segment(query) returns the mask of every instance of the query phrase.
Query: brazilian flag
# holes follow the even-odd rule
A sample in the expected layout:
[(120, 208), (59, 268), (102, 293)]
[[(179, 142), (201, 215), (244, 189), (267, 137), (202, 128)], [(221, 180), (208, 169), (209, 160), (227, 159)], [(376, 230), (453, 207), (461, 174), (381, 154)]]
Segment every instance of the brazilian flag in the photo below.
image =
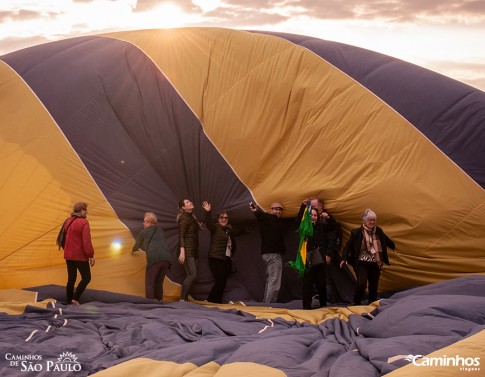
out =
[(308, 237), (313, 236), (313, 225), (311, 219), (311, 208), (310, 201), (309, 199), (307, 207), (304, 213), (301, 221), (299, 227), (298, 231), (300, 240), (298, 250), (295, 261), (288, 262), (288, 265), (293, 268), (297, 271), (299, 276), (303, 277), (306, 267), (307, 241)]

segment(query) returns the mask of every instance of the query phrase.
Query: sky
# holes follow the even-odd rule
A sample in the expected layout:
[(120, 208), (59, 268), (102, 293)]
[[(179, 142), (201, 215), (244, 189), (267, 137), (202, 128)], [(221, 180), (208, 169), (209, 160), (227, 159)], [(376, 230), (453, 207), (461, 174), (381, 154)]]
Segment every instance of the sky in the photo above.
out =
[(485, 91), (485, 0), (174, 0), (0, 0), (0, 55), (34, 45), (67, 38), (123, 30), (186, 27), (221, 27), (233, 29), (275, 31), (310, 36), (326, 40), (344, 43), (378, 52), (427, 68)]

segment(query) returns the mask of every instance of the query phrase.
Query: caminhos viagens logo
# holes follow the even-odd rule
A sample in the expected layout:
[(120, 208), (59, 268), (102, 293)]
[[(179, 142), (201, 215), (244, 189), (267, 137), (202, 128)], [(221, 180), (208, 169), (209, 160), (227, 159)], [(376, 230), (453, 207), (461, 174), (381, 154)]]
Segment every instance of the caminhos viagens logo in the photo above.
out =
[(474, 371), (480, 371), (480, 357), (461, 357), (460, 355), (450, 356), (445, 355), (437, 357), (432, 357), (420, 355), (407, 355), (404, 359), (412, 363), (413, 365), (421, 367), (436, 367), (434, 366), (452, 367), (457, 368), (461, 371), (465, 371), (469, 372)]

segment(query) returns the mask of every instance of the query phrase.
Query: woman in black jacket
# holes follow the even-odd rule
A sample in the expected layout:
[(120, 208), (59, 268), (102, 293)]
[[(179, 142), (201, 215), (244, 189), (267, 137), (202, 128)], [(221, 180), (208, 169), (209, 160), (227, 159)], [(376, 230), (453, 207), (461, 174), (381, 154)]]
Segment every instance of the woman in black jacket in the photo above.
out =
[[(317, 208), (311, 208), (311, 219), (313, 227), (313, 235), (307, 239), (307, 252), (306, 269), (303, 278), (303, 282), (302, 299), (303, 309), (312, 309), (312, 300), (315, 286), (318, 293), (319, 303), (319, 307), (325, 307), (327, 299), (326, 284), (326, 266), (330, 263), (337, 237), (336, 228), (327, 224), (323, 224), (319, 217)], [(302, 204), (299, 212), (295, 220), (298, 226), (302, 220), (304, 213), (307, 209), (307, 199)]]
[(232, 268), (232, 258), (235, 252), (235, 243), (234, 238), (235, 234), (230, 224), (227, 212), (223, 211), (219, 213), (217, 223), (212, 222), (211, 213), (211, 204), (206, 201), (202, 203), (205, 211), (205, 223), (211, 234), (210, 246), (208, 255), (209, 261), (209, 266), (214, 278), (214, 285), (211, 290), (208, 297), (208, 302), (222, 303), (222, 299), (227, 280)]
[(395, 244), (384, 232), (380, 227), (376, 226), (376, 215), (374, 211), (367, 208), (362, 216), (362, 223), (361, 227), (353, 229), (343, 251), (342, 259), (340, 267), (348, 263), (352, 266), (356, 274), (357, 280), (357, 285), (353, 300), (354, 305), (360, 305), (368, 283), (368, 302), (369, 304), (377, 300), (378, 284), (383, 263), (390, 265), (387, 253), (387, 248), (395, 249)]
[(177, 216), (177, 220), (179, 235), (179, 243), (178, 247), (179, 251), (178, 261), (182, 264), (186, 273), (186, 278), (183, 280), (180, 300), (185, 302), (188, 298), (190, 288), (195, 279), (196, 279), (198, 267), (198, 233), (200, 226), (193, 213), (194, 205), (189, 199), (184, 199), (179, 202), (179, 212)]

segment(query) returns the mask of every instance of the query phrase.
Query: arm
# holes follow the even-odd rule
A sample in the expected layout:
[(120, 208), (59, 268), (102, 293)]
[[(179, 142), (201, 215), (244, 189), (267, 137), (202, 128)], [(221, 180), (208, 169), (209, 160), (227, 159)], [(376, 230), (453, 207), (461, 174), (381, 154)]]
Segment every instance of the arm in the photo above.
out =
[(202, 206), (205, 211), (204, 221), (208, 229), (211, 233), (214, 233), (216, 231), (216, 227), (214, 223), (212, 222), (211, 213), (211, 204), (206, 201), (204, 201)]
[(394, 242), (384, 233), (383, 234), (386, 241), (386, 245), (390, 247), (393, 250), (395, 250), (396, 247)]
[(189, 223), (188, 219), (185, 217), (181, 217), (179, 220), (178, 226), (179, 234), (179, 243), (180, 251), (179, 255), (178, 260), (180, 264), (183, 264), (185, 260), (185, 235), (187, 231)]
[(82, 227), (82, 231), (83, 247), (85, 254), (89, 259), (90, 266), (94, 266), (95, 262), (94, 255), (94, 249), (92, 245), (91, 238), (89, 222), (86, 220)]
[(132, 248), (131, 254), (132, 254), (136, 251), (140, 250), (141, 247), (143, 242), (143, 230), (138, 236), (134, 245)]
[(347, 241), (343, 251), (342, 259), (340, 263), (340, 267), (342, 268), (344, 264), (348, 264), (348, 260), (350, 256), (352, 249), (352, 247), (354, 236), (353, 232), (351, 231), (349, 239)]
[(189, 220), (187, 217), (183, 216), (179, 219), (178, 227), (179, 235), (179, 246), (184, 248), (185, 246), (185, 236), (187, 232), (188, 228), (189, 224), (190, 226)]
[(308, 204), (306, 203), (309, 201), (305, 200), (304, 200), (301, 205), (298, 213), (295, 219), (295, 224), (296, 222), (297, 228), (299, 226), (301, 221), (303, 217), (304, 212), (306, 209)]

